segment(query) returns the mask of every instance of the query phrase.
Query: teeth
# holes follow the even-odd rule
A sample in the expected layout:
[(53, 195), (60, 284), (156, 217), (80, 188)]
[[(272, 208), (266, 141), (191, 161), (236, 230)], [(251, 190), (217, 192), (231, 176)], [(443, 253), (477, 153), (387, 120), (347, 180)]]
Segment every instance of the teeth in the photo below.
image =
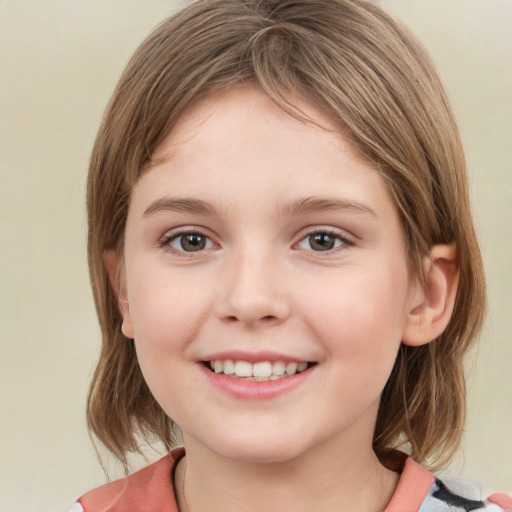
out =
[(223, 373), (227, 375), (230, 375), (235, 373), (235, 365), (233, 361), (231, 360), (225, 360), (223, 364)]
[(287, 364), (285, 368), (285, 372), (289, 375), (293, 375), (297, 372), (298, 366), (298, 364), (293, 362), (291, 362)]
[[(234, 365), (234, 374), (240, 377), (251, 377), (252, 375), (252, 366), (250, 363), (243, 361), (236, 361)], [(220, 364), (223, 365), (223, 361), (219, 361)]]
[(252, 373), (254, 377), (270, 377), (272, 374), (272, 364), (269, 362), (258, 362), (253, 365)]
[(209, 363), (212, 370), (216, 373), (222, 373), (233, 378), (242, 378), (246, 380), (257, 381), (277, 380), (283, 378), (294, 375), (307, 369), (308, 364), (304, 363), (276, 361), (272, 362), (268, 361), (263, 361), (252, 364), (246, 361), (235, 361), (228, 359), (226, 360), (214, 360)]
[(281, 361), (277, 361), (272, 364), (272, 374), (275, 376), (282, 376), (285, 372), (285, 363)]

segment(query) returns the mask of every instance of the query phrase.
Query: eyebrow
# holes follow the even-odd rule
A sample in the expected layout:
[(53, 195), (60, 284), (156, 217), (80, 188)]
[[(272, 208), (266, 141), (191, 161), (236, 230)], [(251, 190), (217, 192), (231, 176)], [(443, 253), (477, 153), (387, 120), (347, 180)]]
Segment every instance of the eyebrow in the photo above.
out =
[[(310, 197), (305, 197), (294, 200), (284, 204), (279, 210), (279, 216), (292, 215), (302, 215), (323, 212), (344, 210), (350, 212), (361, 214), (368, 214), (377, 218), (378, 217), (374, 210), (362, 203), (334, 198)], [(190, 198), (180, 198), (164, 197), (152, 202), (149, 207), (145, 210), (143, 216), (149, 216), (162, 211), (168, 211), (197, 214), (198, 215), (211, 215), (218, 216), (218, 212), (211, 202)]]
[(191, 198), (179, 198), (165, 197), (157, 200), (150, 204), (150, 205), (144, 212), (143, 216), (149, 216), (162, 211), (168, 211), (188, 213), (203, 215), (218, 215), (216, 208), (209, 202)]
[(368, 206), (359, 202), (327, 197), (305, 197), (294, 200), (287, 203), (280, 208), (280, 215), (298, 215), (342, 210), (359, 214), (368, 214), (378, 219), (378, 216), (375, 211)]

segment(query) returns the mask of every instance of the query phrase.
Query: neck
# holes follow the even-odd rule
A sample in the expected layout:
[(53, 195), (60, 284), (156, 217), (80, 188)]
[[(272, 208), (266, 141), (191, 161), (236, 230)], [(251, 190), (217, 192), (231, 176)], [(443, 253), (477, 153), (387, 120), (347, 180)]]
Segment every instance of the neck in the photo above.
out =
[(379, 512), (385, 509), (390, 500), (398, 481), (398, 475), (384, 468), (379, 462), (371, 448), (364, 452), (354, 449), (350, 442), (343, 446), (328, 440), (322, 445), (292, 460), (270, 463), (254, 463), (225, 458), (193, 442), (187, 443), (187, 455), (178, 468), (176, 474), (177, 495), (181, 512), (194, 512), (202, 510), (220, 510), (227, 512), (243, 510), (247, 512), (260, 511), (275, 512), (285, 510), (327, 512), (338, 511)]

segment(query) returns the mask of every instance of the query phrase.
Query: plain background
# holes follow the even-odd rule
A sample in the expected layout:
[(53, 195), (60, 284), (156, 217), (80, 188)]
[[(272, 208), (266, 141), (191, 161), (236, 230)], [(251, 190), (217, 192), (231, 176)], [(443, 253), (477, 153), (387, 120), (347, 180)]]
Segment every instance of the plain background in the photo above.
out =
[[(167, 0), (0, 0), (0, 415), (0, 512), (40, 512), (65, 510), (78, 495), (105, 480), (87, 433), (84, 414), (87, 387), (99, 349), (99, 337), (86, 268), (84, 193), (88, 158), (104, 107), (129, 56), (150, 30), (180, 4)], [(512, 0), (389, 0), (381, 2), (410, 26), (431, 52), (442, 73), (459, 119), (470, 166), (475, 213), (486, 264), (490, 298), (490, 315), (478, 349), (467, 364), (470, 377), (469, 415), (463, 450), (450, 472), (480, 482), (484, 490), (512, 490), (512, 342), (512, 249), (510, 224), (512, 220), (512, 30)], [(110, 462), (111, 476), (121, 476), (120, 468)]]

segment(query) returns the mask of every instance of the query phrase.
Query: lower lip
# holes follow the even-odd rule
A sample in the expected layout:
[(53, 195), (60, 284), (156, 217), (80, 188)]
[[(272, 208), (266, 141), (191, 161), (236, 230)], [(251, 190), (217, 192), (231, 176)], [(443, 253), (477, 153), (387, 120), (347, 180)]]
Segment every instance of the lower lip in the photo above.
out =
[(232, 378), (223, 374), (214, 373), (200, 363), (201, 370), (212, 385), (223, 392), (237, 399), (252, 400), (268, 400), (279, 396), (291, 391), (299, 386), (309, 378), (318, 365), (315, 365), (295, 375), (275, 380), (263, 381), (251, 381), (243, 379)]

